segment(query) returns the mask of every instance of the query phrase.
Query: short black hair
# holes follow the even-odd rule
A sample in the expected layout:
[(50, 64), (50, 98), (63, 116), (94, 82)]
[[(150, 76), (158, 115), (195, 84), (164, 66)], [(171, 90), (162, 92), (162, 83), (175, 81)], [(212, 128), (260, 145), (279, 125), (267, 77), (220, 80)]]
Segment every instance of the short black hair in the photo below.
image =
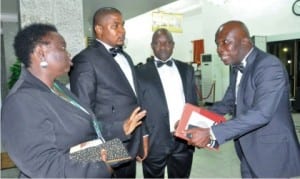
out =
[[(118, 9), (117, 9), (113, 7), (103, 7), (99, 8), (94, 14), (93, 19), (93, 30), (98, 23), (99, 25), (99, 22), (101, 22), (103, 18), (104, 17), (110, 14), (115, 14), (115, 13), (123, 15), (122, 14)], [(95, 30), (94, 31), (95, 33)]]
[(33, 23), (25, 27), (19, 31), (15, 37), (13, 46), (14, 48), (16, 57), (24, 64), (26, 68), (30, 66), (31, 63), (30, 59), (30, 55), (38, 44), (44, 43), (43, 41), (42, 43), (42, 38), (46, 36), (49, 32), (57, 32), (57, 30), (55, 26), (50, 24), (37, 23)]

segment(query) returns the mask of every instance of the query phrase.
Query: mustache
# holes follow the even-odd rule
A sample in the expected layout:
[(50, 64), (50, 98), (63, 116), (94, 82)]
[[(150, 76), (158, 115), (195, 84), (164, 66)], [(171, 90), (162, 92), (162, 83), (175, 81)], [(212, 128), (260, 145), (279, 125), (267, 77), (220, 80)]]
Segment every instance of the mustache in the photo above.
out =
[(125, 35), (121, 35), (123, 36), (120, 36), (117, 38), (118, 40), (125, 41)]

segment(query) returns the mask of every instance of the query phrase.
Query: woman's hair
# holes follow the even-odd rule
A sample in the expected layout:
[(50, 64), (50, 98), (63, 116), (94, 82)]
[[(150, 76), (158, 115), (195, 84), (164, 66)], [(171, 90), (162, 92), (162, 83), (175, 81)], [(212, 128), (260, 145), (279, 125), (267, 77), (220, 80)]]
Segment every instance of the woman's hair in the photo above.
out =
[(20, 61), (24, 64), (26, 68), (30, 66), (31, 63), (30, 56), (34, 49), (38, 44), (43, 44), (47, 43), (43, 41), (43, 37), (44, 37), (50, 32), (57, 32), (57, 30), (55, 26), (50, 24), (34, 23), (32, 24), (27, 26), (20, 30), (15, 37), (13, 46), (15, 51), (15, 54)]

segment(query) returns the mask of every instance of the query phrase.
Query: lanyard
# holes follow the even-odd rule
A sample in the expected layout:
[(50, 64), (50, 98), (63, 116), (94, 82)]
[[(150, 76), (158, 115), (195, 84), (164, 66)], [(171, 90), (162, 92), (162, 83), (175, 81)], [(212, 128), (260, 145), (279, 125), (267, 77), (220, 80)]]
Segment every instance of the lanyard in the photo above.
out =
[(83, 107), (77, 102), (72, 98), (66, 94), (65, 93), (60, 87), (59, 85), (54, 82), (54, 90), (50, 88), (52, 92), (64, 100), (76, 107), (80, 109), (87, 114), (91, 116), (92, 116), (92, 123), (98, 137), (104, 144), (105, 140), (102, 135), (101, 133), (100, 126), (100, 122), (96, 120), (96, 119), (95, 115), (90, 113)]

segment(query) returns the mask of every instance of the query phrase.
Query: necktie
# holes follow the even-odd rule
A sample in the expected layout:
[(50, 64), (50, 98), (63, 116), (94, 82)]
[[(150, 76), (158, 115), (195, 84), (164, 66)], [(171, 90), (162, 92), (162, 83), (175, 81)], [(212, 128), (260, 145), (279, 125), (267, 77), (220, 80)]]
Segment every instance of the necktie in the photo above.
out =
[(109, 51), (114, 58), (117, 54), (122, 52), (122, 48), (120, 47), (113, 47), (115, 48), (110, 48)]
[(161, 61), (157, 61), (157, 66), (158, 68), (166, 64), (166, 65), (171, 67), (173, 63), (172, 60), (170, 60), (166, 62)]
[(240, 64), (234, 65), (232, 65), (233, 69), (238, 70), (242, 73), (244, 72), (244, 68), (245, 68), (241, 62)]

